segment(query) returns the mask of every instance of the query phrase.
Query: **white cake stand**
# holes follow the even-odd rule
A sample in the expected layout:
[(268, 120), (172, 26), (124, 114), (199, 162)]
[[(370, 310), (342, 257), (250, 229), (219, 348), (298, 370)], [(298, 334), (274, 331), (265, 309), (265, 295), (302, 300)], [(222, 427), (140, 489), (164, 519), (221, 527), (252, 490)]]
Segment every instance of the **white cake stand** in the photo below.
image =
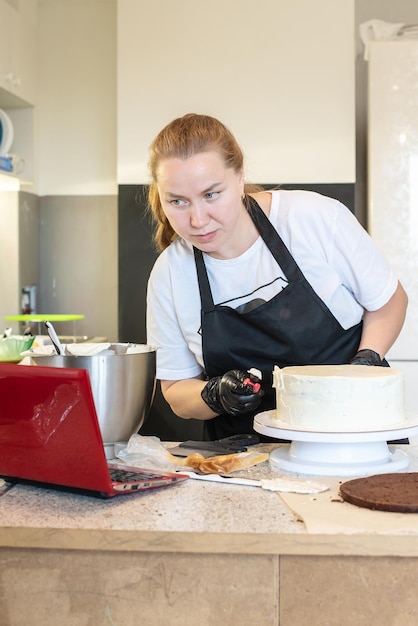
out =
[(403, 470), (409, 466), (409, 457), (404, 451), (388, 446), (386, 441), (411, 437), (418, 433), (418, 415), (407, 415), (407, 420), (397, 427), (380, 431), (346, 432), (322, 432), (296, 429), (275, 419), (276, 411), (272, 410), (257, 414), (254, 419), (254, 431), (272, 438), (289, 440), (291, 443), (278, 448), (270, 454), (270, 464), (272, 469), (278, 471), (282, 470), (304, 474), (328, 476), (364, 476), (372, 474), (387, 473)]

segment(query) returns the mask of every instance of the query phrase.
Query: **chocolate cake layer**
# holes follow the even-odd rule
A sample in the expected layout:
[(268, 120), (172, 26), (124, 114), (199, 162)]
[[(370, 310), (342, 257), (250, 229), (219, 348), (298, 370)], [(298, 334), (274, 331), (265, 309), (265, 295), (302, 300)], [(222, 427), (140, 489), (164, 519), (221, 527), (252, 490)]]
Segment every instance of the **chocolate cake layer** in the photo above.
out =
[(340, 492), (343, 499), (348, 502), (358, 506), (376, 510), (395, 512), (403, 512), (418, 513), (418, 472), (412, 472), (410, 473), (399, 473), (381, 474), (355, 479), (342, 483), (340, 487)]

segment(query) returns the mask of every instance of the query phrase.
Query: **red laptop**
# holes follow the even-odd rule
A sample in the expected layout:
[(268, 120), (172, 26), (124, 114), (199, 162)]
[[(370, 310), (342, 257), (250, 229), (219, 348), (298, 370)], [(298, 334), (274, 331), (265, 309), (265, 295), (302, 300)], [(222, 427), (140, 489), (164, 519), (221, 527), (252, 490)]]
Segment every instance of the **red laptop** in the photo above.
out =
[(58, 488), (107, 498), (115, 495), (137, 492), (172, 485), (188, 479), (188, 475), (108, 464), (105, 454), (87, 369), (80, 369), (8, 364), (2, 363), (0, 367), (0, 476), (9, 482), (24, 482), (50, 488)]

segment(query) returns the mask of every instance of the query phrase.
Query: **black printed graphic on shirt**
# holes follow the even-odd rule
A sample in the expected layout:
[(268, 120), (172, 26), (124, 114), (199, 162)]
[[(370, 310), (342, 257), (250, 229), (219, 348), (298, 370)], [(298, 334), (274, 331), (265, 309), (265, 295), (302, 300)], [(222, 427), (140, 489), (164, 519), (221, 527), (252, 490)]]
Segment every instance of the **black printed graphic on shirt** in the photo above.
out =
[(251, 292), (227, 300), (222, 302), (217, 303), (217, 305), (222, 306), (227, 305), (235, 309), (240, 313), (246, 313), (257, 308), (270, 300), (284, 289), (288, 285), (288, 281), (282, 276), (278, 276), (270, 282), (259, 286)]

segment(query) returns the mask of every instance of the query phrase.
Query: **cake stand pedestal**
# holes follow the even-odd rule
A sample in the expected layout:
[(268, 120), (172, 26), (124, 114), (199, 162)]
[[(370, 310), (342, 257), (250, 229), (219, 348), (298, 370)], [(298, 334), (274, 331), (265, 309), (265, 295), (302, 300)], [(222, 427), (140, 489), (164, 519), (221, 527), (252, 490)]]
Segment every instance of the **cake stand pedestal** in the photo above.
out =
[(270, 454), (270, 465), (273, 470), (293, 472), (303, 474), (327, 476), (364, 476), (372, 474), (387, 473), (403, 470), (409, 466), (409, 458), (406, 452), (389, 446), (386, 441), (410, 437), (418, 433), (418, 416), (407, 415), (407, 421), (398, 427), (377, 431), (351, 432), (323, 432), (295, 429), (291, 426), (277, 421), (274, 410), (257, 414), (254, 419), (254, 431), (273, 438), (291, 440), (290, 444), (279, 447)]

